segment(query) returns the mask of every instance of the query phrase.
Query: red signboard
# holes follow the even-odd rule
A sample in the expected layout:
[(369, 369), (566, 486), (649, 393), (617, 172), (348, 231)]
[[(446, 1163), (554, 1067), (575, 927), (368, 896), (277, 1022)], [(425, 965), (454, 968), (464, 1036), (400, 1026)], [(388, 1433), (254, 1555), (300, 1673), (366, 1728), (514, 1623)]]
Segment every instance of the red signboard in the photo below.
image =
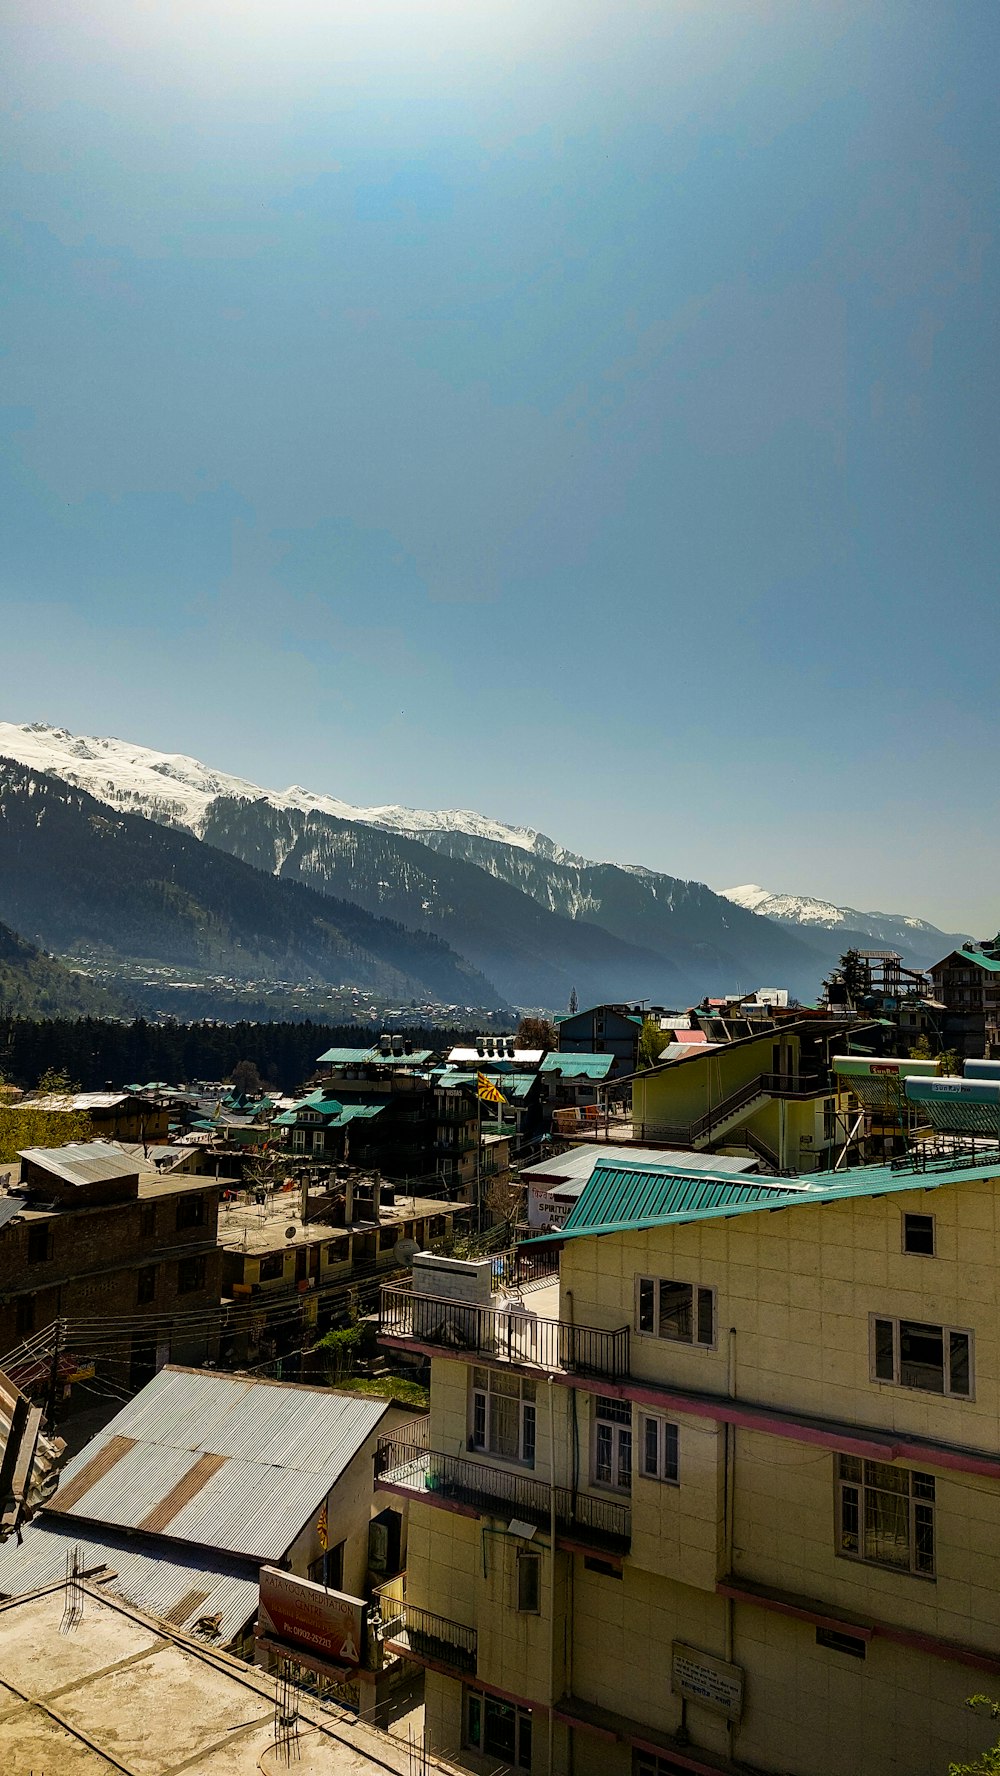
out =
[(334, 1663), (356, 1667), (362, 1664), (365, 1650), (365, 1601), (327, 1588), (321, 1585), (266, 1565), (259, 1571), (260, 1595), (257, 1633), (259, 1637), (274, 1637), (293, 1648), (317, 1654)]

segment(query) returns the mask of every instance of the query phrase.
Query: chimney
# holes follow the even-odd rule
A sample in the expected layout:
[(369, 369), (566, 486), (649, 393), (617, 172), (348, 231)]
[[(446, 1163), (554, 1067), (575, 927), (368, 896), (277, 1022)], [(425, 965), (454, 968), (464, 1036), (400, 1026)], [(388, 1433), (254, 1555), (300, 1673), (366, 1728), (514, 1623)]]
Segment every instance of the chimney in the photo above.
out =
[(380, 1175), (376, 1170), (372, 1175), (372, 1218), (377, 1224), (379, 1220), (381, 1192), (381, 1180)]
[(345, 1223), (348, 1227), (354, 1222), (354, 1183), (353, 1174), (348, 1174), (345, 1183)]
[(309, 1175), (306, 1171), (301, 1174), (300, 1195), (300, 1215), (302, 1223), (305, 1224), (308, 1218)]

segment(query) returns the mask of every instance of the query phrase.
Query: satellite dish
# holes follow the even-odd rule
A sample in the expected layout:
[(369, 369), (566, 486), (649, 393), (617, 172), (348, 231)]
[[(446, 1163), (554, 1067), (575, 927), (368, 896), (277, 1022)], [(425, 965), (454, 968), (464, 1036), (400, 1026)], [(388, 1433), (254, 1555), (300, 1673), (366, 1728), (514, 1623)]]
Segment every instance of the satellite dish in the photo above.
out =
[(419, 1248), (417, 1242), (411, 1238), (403, 1238), (398, 1240), (394, 1248), (394, 1259), (401, 1265), (410, 1265)]
[(293, 1224), (286, 1227), (284, 1237), (288, 1240), (294, 1239), (297, 1232), (297, 1227)]

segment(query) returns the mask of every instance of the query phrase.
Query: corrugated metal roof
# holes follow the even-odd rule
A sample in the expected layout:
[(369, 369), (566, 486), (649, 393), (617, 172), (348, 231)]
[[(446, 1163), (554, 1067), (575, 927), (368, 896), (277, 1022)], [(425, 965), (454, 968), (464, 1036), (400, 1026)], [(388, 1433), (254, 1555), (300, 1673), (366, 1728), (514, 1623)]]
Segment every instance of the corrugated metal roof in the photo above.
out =
[(369, 1046), (365, 1048), (332, 1047), (317, 1058), (318, 1062), (328, 1062), (332, 1064), (363, 1064), (372, 1058), (373, 1049)]
[(0, 1596), (18, 1596), (65, 1578), (68, 1555), (78, 1547), (84, 1571), (103, 1566), (115, 1575), (100, 1584), (132, 1605), (192, 1632), (202, 1616), (222, 1617), (212, 1643), (225, 1647), (256, 1614), (259, 1582), (256, 1567), (203, 1552), (149, 1544), (142, 1546), (112, 1532), (96, 1532), (42, 1518), (24, 1529), (21, 1546), (12, 1541), (0, 1546)]
[(550, 1181), (587, 1181), (597, 1166), (616, 1164), (630, 1169), (655, 1167), (675, 1174), (710, 1174), (714, 1176), (737, 1175), (756, 1172), (758, 1161), (755, 1157), (706, 1154), (690, 1151), (671, 1151), (626, 1143), (599, 1146), (584, 1144), (548, 1158), (520, 1171), (520, 1178), (530, 1183), (546, 1184)]
[(596, 1170), (560, 1232), (540, 1237), (547, 1244), (563, 1238), (631, 1231), (771, 1209), (803, 1206), (917, 1190), (926, 1190), (957, 1183), (1000, 1178), (1000, 1158), (989, 1165), (959, 1166), (948, 1160), (922, 1167), (867, 1166), (851, 1172), (814, 1173), (796, 1178), (750, 1179), (696, 1178), (660, 1173), (658, 1182), (652, 1170), (608, 1168), (606, 1177)]
[(788, 1194), (785, 1181), (675, 1171), (658, 1167), (638, 1167), (624, 1163), (596, 1166), (587, 1186), (562, 1229), (563, 1236), (641, 1228), (701, 1211), (727, 1207), (734, 1203), (772, 1203), (777, 1195)]
[(544, 1074), (558, 1072), (567, 1078), (576, 1077), (589, 1077), (604, 1078), (614, 1065), (616, 1057), (612, 1054), (573, 1054), (554, 1051), (547, 1054), (543, 1060), (539, 1071)]
[(31, 1148), (20, 1151), (19, 1157), (34, 1163), (67, 1182), (77, 1186), (135, 1176), (142, 1167), (114, 1144), (98, 1141), (83, 1143), (72, 1143), (52, 1149)]
[[(388, 1402), (201, 1371), (187, 1371), (165, 1367), (67, 1467), (49, 1511), (122, 1528), (138, 1529), (148, 1522), (171, 1537), (265, 1560), (280, 1559), (389, 1410)], [(206, 1455), (221, 1457), (217, 1465), (201, 1460)]]
[(23, 1212), (27, 1205), (20, 1196), (0, 1196), (0, 1228), (15, 1217)]

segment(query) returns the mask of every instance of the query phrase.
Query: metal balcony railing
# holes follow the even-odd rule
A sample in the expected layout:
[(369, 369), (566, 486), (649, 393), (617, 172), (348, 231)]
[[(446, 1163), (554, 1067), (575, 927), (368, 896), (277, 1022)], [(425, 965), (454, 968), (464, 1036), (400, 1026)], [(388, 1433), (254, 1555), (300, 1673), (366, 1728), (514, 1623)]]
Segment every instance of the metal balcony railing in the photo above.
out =
[[(437, 1500), (464, 1504), (483, 1514), (531, 1522), (544, 1529), (550, 1522), (551, 1490), (547, 1483), (528, 1475), (432, 1450), (407, 1438), (408, 1426), (378, 1440), (375, 1462), (376, 1479), (386, 1486)], [(631, 1543), (631, 1504), (558, 1486), (554, 1489), (557, 1532), (607, 1552), (624, 1553)]]
[(798, 1098), (805, 1099), (824, 1095), (831, 1090), (824, 1075), (813, 1073), (801, 1073), (797, 1075), (775, 1074), (761, 1075), (761, 1086), (770, 1096), (780, 1098)]
[(418, 1662), (444, 1666), (461, 1674), (475, 1676), (477, 1668), (477, 1631), (403, 1600), (393, 1600), (383, 1596), (381, 1604), (383, 1638), (386, 1650), (413, 1659)]
[(552, 1371), (566, 1371), (620, 1380), (629, 1374), (630, 1331), (628, 1325), (611, 1331), (536, 1316), (522, 1306), (516, 1309), (485, 1307), (417, 1293), (405, 1284), (389, 1284), (381, 1289), (379, 1334)]

